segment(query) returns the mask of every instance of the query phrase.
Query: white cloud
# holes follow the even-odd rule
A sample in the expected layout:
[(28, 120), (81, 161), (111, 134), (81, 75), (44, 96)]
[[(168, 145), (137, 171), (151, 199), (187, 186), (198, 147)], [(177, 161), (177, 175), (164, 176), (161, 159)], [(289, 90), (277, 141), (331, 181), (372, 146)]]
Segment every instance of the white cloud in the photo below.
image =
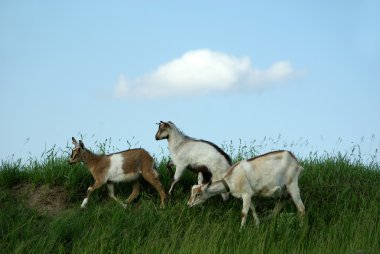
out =
[(280, 61), (273, 64), (267, 69), (261, 70), (252, 66), (249, 57), (236, 57), (221, 52), (217, 52), (206, 49), (202, 49), (187, 52), (179, 58), (171, 61), (160, 66), (153, 72), (137, 78), (131, 79), (121, 75), (114, 91), (117, 97), (128, 98), (153, 98), (175, 96), (192, 96), (217, 92), (221, 93), (235, 90), (253, 90), (262, 89), (271, 84), (287, 80), (296, 76), (298, 72), (294, 70), (290, 63), (286, 61)]

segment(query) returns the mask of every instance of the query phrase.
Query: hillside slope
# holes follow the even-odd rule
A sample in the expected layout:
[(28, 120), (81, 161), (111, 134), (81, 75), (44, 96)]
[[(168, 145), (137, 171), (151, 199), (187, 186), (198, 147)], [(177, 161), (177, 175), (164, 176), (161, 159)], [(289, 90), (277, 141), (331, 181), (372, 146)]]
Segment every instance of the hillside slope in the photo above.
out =
[[(32, 162), (24, 167), (18, 163), (3, 162), (0, 169), (0, 248), (3, 253), (133, 253), (325, 253), (380, 253), (380, 165), (366, 165), (350, 162), (344, 156), (331, 158), (320, 158), (310, 159), (302, 162), (305, 169), (300, 178), (301, 195), (306, 207), (306, 216), (302, 222), (297, 216), (295, 207), (290, 201), (276, 218), (265, 219), (274, 205), (274, 200), (255, 200), (258, 213), (262, 223), (259, 227), (255, 227), (252, 216), (248, 218), (246, 228), (239, 232), (241, 207), (241, 201), (233, 198), (223, 204), (220, 197), (214, 197), (201, 207), (188, 208), (186, 204), (191, 185), (197, 180), (192, 173), (187, 173), (178, 184), (165, 209), (159, 209), (159, 196), (147, 183), (142, 183), (142, 193), (138, 201), (124, 209), (118, 204), (107, 197), (106, 186), (95, 192), (90, 201), (87, 209), (80, 209), (80, 203), (85, 195), (87, 187), (93, 181), (88, 171), (81, 165), (69, 166), (63, 158), (51, 158), (43, 162)], [(169, 175), (165, 167), (166, 161), (161, 161), (159, 168), (162, 181), (167, 191), (170, 183)], [(119, 197), (126, 199), (132, 188), (127, 184), (118, 184), (115, 191)]]

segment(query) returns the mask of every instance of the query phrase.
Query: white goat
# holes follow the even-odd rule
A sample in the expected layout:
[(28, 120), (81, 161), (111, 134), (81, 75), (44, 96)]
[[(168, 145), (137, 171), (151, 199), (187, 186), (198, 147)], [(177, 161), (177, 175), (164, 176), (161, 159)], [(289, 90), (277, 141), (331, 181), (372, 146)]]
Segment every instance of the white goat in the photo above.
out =
[[(230, 192), (234, 197), (243, 199), (243, 203), (241, 227), (245, 225), (249, 209), (251, 209), (254, 218), (257, 225), (259, 224), (259, 220), (251, 199), (253, 196), (270, 197), (274, 196), (285, 197), (289, 194), (302, 217), (305, 212), (305, 208), (300, 196), (300, 192), (298, 184), (298, 178), (300, 173), (303, 169), (293, 154), (288, 151), (275, 151), (250, 159), (241, 161), (230, 168), (223, 178), (210, 184), (198, 185), (192, 186), (192, 193), (187, 205), (191, 207), (203, 203), (209, 198), (218, 194)], [(278, 202), (273, 212), (278, 212), (283, 203)]]
[[(143, 149), (133, 149), (109, 155), (97, 155), (85, 148), (83, 143), (80, 139), (78, 143), (73, 136), (72, 141), (75, 146), (72, 151), (72, 154), (69, 161), (70, 164), (74, 164), (79, 162), (83, 162), (87, 166), (95, 181), (94, 185), (90, 186), (88, 189), (86, 198), (82, 202), (81, 207), (85, 208), (88, 202), (91, 193), (96, 189), (107, 183), (109, 194), (110, 197), (119, 202), (114, 194), (114, 187), (113, 182), (133, 182), (133, 190), (127, 200), (127, 203), (131, 203), (138, 195), (140, 191), (140, 186), (138, 180), (140, 175), (158, 191), (161, 199), (161, 206), (163, 208), (166, 195), (158, 176), (153, 158)], [(124, 204), (120, 202), (124, 206)]]
[[(169, 192), (169, 195), (173, 189), (174, 185), (178, 182), (184, 171), (188, 167), (194, 172), (198, 173), (198, 184), (218, 180), (222, 178), (224, 174), (231, 167), (231, 159), (224, 151), (214, 144), (208, 141), (195, 139), (187, 136), (176, 127), (174, 123), (161, 121), (159, 124), (159, 128), (155, 136), (156, 140), (168, 139), (168, 146), (173, 164), (177, 167), (174, 176)], [(224, 200), (228, 199), (228, 194), (222, 194)], [(170, 162), (168, 166), (170, 170)]]

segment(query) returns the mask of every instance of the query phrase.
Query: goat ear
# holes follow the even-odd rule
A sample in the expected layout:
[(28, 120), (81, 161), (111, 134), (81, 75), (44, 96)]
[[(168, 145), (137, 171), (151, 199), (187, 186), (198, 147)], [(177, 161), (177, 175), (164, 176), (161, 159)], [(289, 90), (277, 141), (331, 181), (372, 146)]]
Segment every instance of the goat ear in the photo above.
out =
[(161, 122), (157, 124), (160, 125), (161, 125), (161, 124), (165, 126), (167, 128), (171, 127), (170, 126), (170, 122), (171, 124), (170, 120), (169, 122), (159, 121)]
[(79, 140), (79, 144), (82, 149), (86, 148), (85, 147), (83, 142), (81, 141), (83, 140)]
[(79, 144), (78, 143), (77, 140), (73, 137), (72, 138), (72, 142), (75, 146)]

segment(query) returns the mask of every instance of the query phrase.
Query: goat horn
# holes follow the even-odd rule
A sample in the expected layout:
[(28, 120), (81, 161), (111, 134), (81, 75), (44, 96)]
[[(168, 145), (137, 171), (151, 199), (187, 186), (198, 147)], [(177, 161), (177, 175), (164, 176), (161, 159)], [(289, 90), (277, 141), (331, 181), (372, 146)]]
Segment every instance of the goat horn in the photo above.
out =
[(205, 190), (209, 188), (212, 183), (212, 181), (209, 182), (204, 185), (206, 185)]

